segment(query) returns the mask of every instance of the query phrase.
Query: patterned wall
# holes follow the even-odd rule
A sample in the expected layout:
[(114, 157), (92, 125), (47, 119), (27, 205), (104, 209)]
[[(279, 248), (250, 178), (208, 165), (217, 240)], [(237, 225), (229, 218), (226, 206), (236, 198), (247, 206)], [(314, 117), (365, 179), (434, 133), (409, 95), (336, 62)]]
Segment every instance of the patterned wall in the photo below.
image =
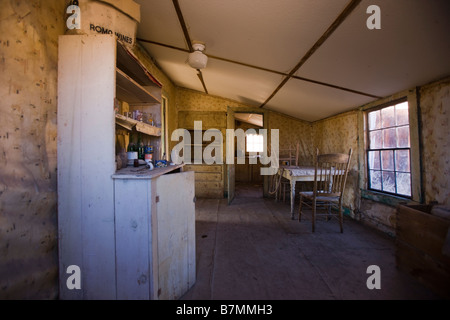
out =
[[(312, 150), (310, 146), (310, 142), (312, 137), (312, 124), (307, 122), (295, 119), (291, 117), (270, 111), (268, 113), (268, 129), (279, 129), (279, 135), (280, 149), (288, 149), (292, 146), (295, 146), (298, 141), (300, 148), (300, 159), (302, 163), (312, 163)], [(237, 108), (248, 109), (250, 106), (238, 102), (209, 95), (199, 92), (181, 88), (178, 88), (177, 92), (176, 107), (178, 112), (193, 112), (206, 111), (223, 112), (223, 117), (226, 117), (227, 106)], [(255, 112), (261, 112), (260, 108), (254, 108)], [(208, 128), (208, 123), (203, 123), (205, 129)]]
[(423, 147), (422, 154), (423, 161), (422, 162), (424, 172), (425, 200), (428, 203), (434, 201), (450, 207), (450, 113), (450, 78), (446, 80), (421, 88), (420, 92), (421, 102), (420, 106), (421, 112), (422, 134), (422, 143)]

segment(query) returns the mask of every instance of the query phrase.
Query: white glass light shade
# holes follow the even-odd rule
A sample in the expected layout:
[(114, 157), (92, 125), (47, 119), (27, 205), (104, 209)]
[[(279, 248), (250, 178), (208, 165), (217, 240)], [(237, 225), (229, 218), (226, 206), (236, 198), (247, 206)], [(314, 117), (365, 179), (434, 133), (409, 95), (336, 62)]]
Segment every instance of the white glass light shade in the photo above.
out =
[(188, 58), (188, 62), (191, 67), (195, 69), (202, 69), (206, 67), (207, 63), (208, 57), (200, 51), (195, 51), (190, 53)]

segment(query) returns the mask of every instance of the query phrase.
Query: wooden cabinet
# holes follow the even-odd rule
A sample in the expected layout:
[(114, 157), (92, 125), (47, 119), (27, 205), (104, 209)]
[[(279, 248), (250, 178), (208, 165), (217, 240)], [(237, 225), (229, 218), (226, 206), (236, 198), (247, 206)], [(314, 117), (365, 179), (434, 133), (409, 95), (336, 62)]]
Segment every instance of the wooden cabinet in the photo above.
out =
[[(193, 285), (192, 272), (195, 268), (195, 263), (173, 257), (170, 267), (178, 266), (176, 270), (171, 270), (169, 282), (165, 281), (164, 274), (155, 273), (161, 264), (168, 263), (153, 255), (175, 238), (171, 245), (192, 248), (192, 235), (185, 237), (186, 231), (177, 232), (169, 239), (163, 237), (167, 230), (180, 230), (179, 226), (172, 219), (166, 220), (166, 215), (182, 213), (173, 208), (165, 193), (155, 194), (156, 190), (168, 189), (164, 181), (170, 181), (171, 189), (169, 194), (177, 193), (177, 205), (186, 209), (189, 221), (185, 220), (185, 227), (191, 231), (195, 222), (192, 218), (193, 202), (191, 197), (193, 182), (189, 188), (188, 173), (178, 173), (164, 177), (175, 168), (157, 169), (151, 176), (141, 179), (125, 179), (117, 178), (115, 159), (116, 149), (116, 125), (130, 127), (125, 130), (143, 130), (146, 136), (158, 139), (161, 134), (159, 128), (116, 115), (114, 108), (116, 99), (127, 100), (132, 108), (158, 106), (160, 98), (160, 85), (125, 46), (118, 44), (114, 35), (67, 35), (59, 37), (58, 69), (58, 112), (57, 117), (58, 139), (57, 143), (58, 171), (58, 227), (60, 299), (124, 299), (128, 298), (157, 299), (154, 289), (161, 292), (159, 298), (176, 298), (181, 294), (165, 287), (185, 278), (185, 268), (190, 270), (188, 284)], [(70, 289), (66, 281), (75, 281), (77, 275), (70, 273), (71, 266), (79, 266), (80, 288)], [(137, 227), (142, 228), (151, 233), (127, 243), (122, 239), (133, 239), (135, 222)], [(139, 196), (122, 199), (119, 184), (123, 184)], [(123, 210), (128, 205), (139, 206), (139, 210), (131, 208)], [(128, 260), (127, 255), (132, 255), (141, 259)], [(163, 230), (157, 238), (158, 228)], [(139, 270), (139, 278), (133, 278)], [(185, 290), (186, 286), (177, 285)], [(143, 259), (146, 253), (149, 259)], [(191, 260), (194, 252), (190, 251)]]
[(186, 171), (191, 171), (195, 172), (195, 193), (196, 197), (201, 198), (206, 198), (223, 199), (224, 195), (223, 175), (224, 165), (192, 164), (184, 166)]
[(179, 299), (196, 281), (195, 267), (195, 235), (194, 172), (183, 172), (164, 174), (165, 171), (174, 172), (172, 168), (162, 168), (141, 174), (136, 174), (129, 170), (113, 176), (115, 197), (115, 231), (117, 274), (117, 299)]
[(438, 205), (398, 205), (396, 213), (396, 264), (399, 269), (415, 277), (420, 282), (431, 289), (437, 294), (446, 299), (450, 299), (450, 217), (446, 208), (446, 216), (439, 216)]

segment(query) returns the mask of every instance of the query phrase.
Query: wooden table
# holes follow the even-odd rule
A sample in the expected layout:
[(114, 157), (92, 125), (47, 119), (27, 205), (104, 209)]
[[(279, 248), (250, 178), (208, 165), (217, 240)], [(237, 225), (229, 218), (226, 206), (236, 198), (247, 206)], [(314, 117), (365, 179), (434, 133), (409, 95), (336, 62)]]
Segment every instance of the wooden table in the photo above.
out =
[(295, 194), (295, 190), (296, 182), (314, 181), (315, 171), (315, 166), (281, 166), (278, 170), (278, 174), (287, 179), (290, 180), (290, 191), (291, 217), (293, 220), (294, 216)]

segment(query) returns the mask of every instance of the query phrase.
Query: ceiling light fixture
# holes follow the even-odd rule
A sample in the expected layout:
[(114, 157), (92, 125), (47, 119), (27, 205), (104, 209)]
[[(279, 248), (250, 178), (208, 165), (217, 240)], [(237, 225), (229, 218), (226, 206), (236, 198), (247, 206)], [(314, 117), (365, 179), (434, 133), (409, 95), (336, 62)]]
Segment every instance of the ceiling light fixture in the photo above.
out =
[(207, 64), (208, 58), (203, 52), (205, 48), (205, 44), (201, 42), (195, 41), (194, 41), (192, 45), (192, 46), (194, 50), (193, 52), (189, 53), (188, 62), (191, 67), (195, 69), (201, 69), (205, 68)]

